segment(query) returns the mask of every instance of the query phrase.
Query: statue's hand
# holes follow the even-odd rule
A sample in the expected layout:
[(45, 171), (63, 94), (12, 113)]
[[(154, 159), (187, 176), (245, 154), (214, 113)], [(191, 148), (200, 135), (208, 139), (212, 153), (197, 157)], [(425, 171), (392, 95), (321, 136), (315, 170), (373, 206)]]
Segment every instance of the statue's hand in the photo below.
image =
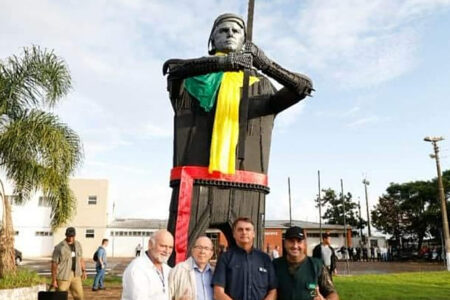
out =
[(248, 53), (252, 55), (253, 59), (253, 65), (258, 69), (262, 71), (266, 70), (269, 66), (271, 62), (269, 58), (268, 59), (264, 52), (253, 43), (251, 42), (246, 42), (244, 46), (244, 53)]
[(231, 52), (227, 57), (228, 60), (234, 70), (251, 69), (252, 65), (252, 56), (250, 53), (240, 52)]

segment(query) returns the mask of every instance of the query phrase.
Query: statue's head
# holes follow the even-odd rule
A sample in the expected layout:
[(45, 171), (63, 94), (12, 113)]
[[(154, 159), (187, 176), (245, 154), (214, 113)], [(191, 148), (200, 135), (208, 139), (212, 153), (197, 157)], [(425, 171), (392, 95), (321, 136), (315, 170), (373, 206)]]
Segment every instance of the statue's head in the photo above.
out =
[(213, 54), (217, 51), (224, 52), (226, 53), (241, 50), (246, 40), (246, 32), (245, 23), (243, 19), (239, 16), (231, 13), (227, 13), (221, 15), (217, 17), (212, 28), (211, 33), (209, 38), (208, 47), (209, 54)]

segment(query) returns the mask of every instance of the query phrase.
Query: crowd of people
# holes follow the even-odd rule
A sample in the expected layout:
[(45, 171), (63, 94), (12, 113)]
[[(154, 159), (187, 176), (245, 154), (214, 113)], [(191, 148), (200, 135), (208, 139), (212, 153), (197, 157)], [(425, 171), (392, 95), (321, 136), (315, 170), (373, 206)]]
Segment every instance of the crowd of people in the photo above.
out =
[(380, 247), (376, 246), (376, 247), (372, 246), (348, 247), (343, 246), (337, 250), (341, 255), (342, 259), (347, 259), (347, 258), (351, 261), (361, 261), (365, 262), (372, 261), (392, 261), (392, 253), (391, 248)]

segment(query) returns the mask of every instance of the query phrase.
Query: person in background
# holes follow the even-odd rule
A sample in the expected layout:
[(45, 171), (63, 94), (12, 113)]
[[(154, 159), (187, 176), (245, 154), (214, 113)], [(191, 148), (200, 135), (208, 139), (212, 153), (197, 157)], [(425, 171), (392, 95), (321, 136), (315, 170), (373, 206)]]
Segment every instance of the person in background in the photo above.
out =
[(275, 259), (279, 257), (280, 256), (279, 251), (279, 246), (277, 245), (276, 244), (273, 250), (272, 249), (271, 255), (272, 259)]
[(84, 295), (81, 281), (86, 279), (86, 269), (81, 244), (75, 240), (76, 232), (75, 227), (67, 227), (65, 234), (66, 238), (55, 246), (52, 256), (51, 269), (51, 277), (52, 279), (51, 286), (60, 291), (69, 291), (74, 299), (75, 300), (84, 300)]
[(96, 252), (97, 252), (96, 271), (96, 275), (93, 282), (92, 291), (105, 290), (104, 283), (104, 279), (107, 263), (106, 248), (108, 245), (108, 239), (103, 239), (102, 242), (101, 246), (99, 246)]
[(140, 243), (136, 246), (135, 253), (135, 257), (136, 257), (140, 256), (142, 248), (143, 248)]
[(328, 270), (330, 275), (331, 280), (332, 279), (332, 275), (337, 273), (336, 269), (337, 259), (334, 248), (331, 245), (331, 238), (330, 234), (326, 232), (322, 236), (322, 243), (318, 244), (313, 250), (313, 257), (320, 259), (321, 259)]
[(195, 242), (191, 250), (191, 256), (185, 261), (177, 264), (170, 273), (169, 278), (169, 282), (170, 300), (213, 300), (213, 291), (211, 283), (212, 282), (213, 270), (209, 262), (213, 255), (214, 249), (212, 241), (207, 236), (200, 236)]
[(169, 300), (168, 278), (171, 268), (166, 264), (173, 250), (174, 242), (172, 234), (166, 230), (159, 230), (149, 239), (148, 248), (144, 255), (137, 257), (128, 265), (124, 272), (122, 282), (123, 289), (122, 294), (122, 300)]

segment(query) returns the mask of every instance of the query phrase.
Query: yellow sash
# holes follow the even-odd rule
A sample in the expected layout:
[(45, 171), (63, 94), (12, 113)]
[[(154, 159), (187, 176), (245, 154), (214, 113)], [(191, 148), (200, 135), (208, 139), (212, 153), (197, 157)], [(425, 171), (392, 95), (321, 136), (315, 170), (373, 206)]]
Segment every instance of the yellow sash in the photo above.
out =
[[(211, 143), (210, 154), (209, 172), (218, 171), (225, 174), (235, 174), (236, 149), (239, 133), (239, 107), (241, 90), (243, 83), (243, 71), (237, 72), (225, 72), (223, 76), (220, 88), (218, 94), (216, 111)], [(249, 81), (251, 85), (259, 80), (258, 78), (251, 76)]]

